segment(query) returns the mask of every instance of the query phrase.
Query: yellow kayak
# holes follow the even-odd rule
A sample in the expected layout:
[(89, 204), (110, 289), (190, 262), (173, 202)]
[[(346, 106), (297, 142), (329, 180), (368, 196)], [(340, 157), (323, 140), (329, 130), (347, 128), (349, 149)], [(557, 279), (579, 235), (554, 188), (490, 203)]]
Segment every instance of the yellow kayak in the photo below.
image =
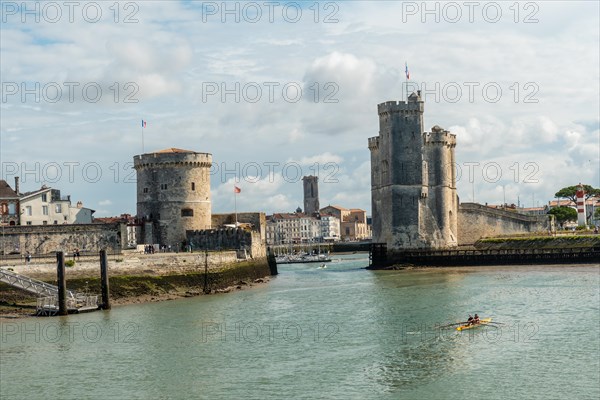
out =
[(462, 325), (457, 327), (456, 330), (459, 331), (476, 328), (481, 326), (489, 324), (492, 320), (492, 318), (487, 318), (483, 319), (480, 319), (480, 321), (478, 324), (466, 325)]

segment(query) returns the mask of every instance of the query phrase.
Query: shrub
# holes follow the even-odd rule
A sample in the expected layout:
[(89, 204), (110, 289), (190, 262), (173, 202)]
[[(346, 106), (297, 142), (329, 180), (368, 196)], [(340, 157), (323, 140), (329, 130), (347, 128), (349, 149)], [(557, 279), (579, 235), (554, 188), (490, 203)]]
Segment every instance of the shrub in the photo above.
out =
[(68, 267), (73, 267), (75, 265), (75, 261), (73, 260), (69, 260), (65, 261), (65, 266)]

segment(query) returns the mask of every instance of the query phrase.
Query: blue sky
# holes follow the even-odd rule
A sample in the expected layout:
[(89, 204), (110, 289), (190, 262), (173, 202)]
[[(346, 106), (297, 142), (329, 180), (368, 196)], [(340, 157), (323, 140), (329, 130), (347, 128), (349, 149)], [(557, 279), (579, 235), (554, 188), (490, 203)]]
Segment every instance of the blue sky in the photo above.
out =
[(38, 15), (26, 13), (19, 2), (2, 1), (0, 39), (2, 96), (0, 104), (0, 152), (3, 178), (13, 183), (15, 174), (21, 176), (22, 191), (38, 189), (44, 182), (96, 210), (96, 217), (135, 212), (135, 181), (131, 168), (133, 156), (142, 152), (142, 118), (149, 123), (143, 133), (145, 152), (174, 147), (212, 153), (215, 164), (211, 181), (214, 213), (233, 210), (233, 183), (242, 188), (237, 209), (271, 212), (293, 211), (302, 201), (301, 175), (319, 173), (321, 205), (334, 204), (370, 210), (370, 170), (367, 138), (378, 135), (377, 103), (405, 97), (405, 61), (410, 69), (410, 84), (425, 91), (425, 123), (427, 130), (436, 124), (457, 134), (456, 158), (460, 171), (458, 185), (460, 200), (497, 203), (545, 204), (559, 188), (581, 182), (600, 187), (599, 83), (599, 7), (597, 2), (479, 2), (471, 9), (460, 2), (423, 2), (228, 2), (224, 11), (222, 2), (166, 1), (108, 2), (81, 2), (71, 11), (61, 2), (27, 2), (27, 10), (39, 11)]

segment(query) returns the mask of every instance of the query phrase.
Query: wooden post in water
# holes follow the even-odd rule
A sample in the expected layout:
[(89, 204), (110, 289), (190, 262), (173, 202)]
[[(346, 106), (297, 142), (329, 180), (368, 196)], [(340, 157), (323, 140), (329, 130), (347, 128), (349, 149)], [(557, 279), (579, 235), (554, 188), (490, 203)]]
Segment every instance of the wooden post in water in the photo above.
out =
[(207, 277), (208, 271), (208, 248), (205, 248), (205, 264), (204, 283), (204, 293), (206, 294), (210, 293), (210, 290), (208, 288), (208, 281)]
[(58, 315), (67, 315), (68, 313), (66, 298), (67, 291), (66, 286), (66, 281), (64, 259), (64, 253), (60, 250), (57, 254), (57, 274), (58, 296), (58, 308), (59, 306)]
[(100, 252), (100, 258), (101, 280), (101, 290), (102, 302), (100, 308), (107, 310), (111, 309), (109, 297), (109, 287), (108, 270), (108, 266), (106, 250), (102, 249)]

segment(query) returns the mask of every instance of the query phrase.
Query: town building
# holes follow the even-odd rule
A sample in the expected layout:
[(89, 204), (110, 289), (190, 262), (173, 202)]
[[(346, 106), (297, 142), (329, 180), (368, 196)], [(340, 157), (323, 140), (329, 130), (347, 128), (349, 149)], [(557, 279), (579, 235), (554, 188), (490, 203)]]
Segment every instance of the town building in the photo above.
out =
[(277, 213), (266, 217), (267, 221), (266, 240), (268, 245), (311, 243), (319, 243), (327, 241), (339, 241), (340, 226), (339, 219), (333, 216), (314, 216), (299, 212), (294, 213)]
[(1, 221), (2, 225), (14, 226), (19, 225), (42, 225), (87, 224), (92, 223), (94, 210), (84, 207), (82, 202), (78, 202), (74, 207), (71, 202), (70, 196), (61, 196), (60, 190), (43, 185), (40, 189), (20, 194), (18, 177), (15, 177), (15, 191), (4, 180), (0, 181), (0, 201)]
[(71, 224), (88, 224), (92, 223), (94, 210), (84, 207), (82, 202), (78, 201), (76, 205), (72, 205), (70, 195), (62, 196), (60, 190), (43, 185), (40, 189), (33, 191), (20, 194), (20, 225), (48, 225)]
[(320, 215), (321, 227), (321, 237), (323, 242), (338, 242), (341, 238), (341, 233), (340, 220), (336, 217), (329, 215)]
[(15, 180), (15, 186), (16, 190), (13, 190), (6, 181), (0, 179), (0, 226), (12, 226), (19, 225), (19, 219), (20, 215), (18, 211), (19, 207), (18, 182), (18, 176)]
[(371, 237), (371, 231), (367, 221), (366, 211), (361, 209), (349, 209), (335, 205), (329, 205), (320, 209), (320, 215), (325, 216), (329, 215), (337, 218), (340, 222), (340, 238), (344, 241), (354, 241), (370, 239)]
[(137, 218), (129, 214), (121, 214), (120, 216), (114, 217), (104, 217), (94, 218), (94, 223), (105, 224), (121, 224), (125, 226), (126, 236), (124, 242), (128, 248), (134, 248), (137, 246), (139, 239), (141, 235), (141, 225)]

